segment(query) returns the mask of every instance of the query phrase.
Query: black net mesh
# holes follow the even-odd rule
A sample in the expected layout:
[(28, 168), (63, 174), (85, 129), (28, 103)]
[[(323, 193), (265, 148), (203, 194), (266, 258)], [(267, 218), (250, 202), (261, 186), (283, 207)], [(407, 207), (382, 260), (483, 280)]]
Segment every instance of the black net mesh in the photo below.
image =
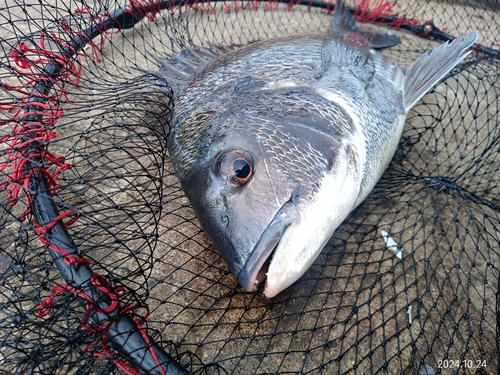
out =
[[(500, 178), (499, 79), (500, 3), (496, 0), (398, 2), (364, 1), (356, 5), (358, 21), (378, 21), (360, 26), (365, 29), (391, 29), (403, 43), (384, 52), (405, 69), (421, 54), (446, 39), (477, 30), (481, 36), (474, 52), (410, 111), (402, 138), (393, 162), (368, 198), (345, 220), (311, 268), (299, 281), (273, 299), (242, 289), (200, 227), (170, 165), (166, 145), (168, 121), (172, 109), (171, 94), (166, 83), (142, 71), (159, 69), (154, 57), (179, 52), (183, 45), (233, 45), (288, 35), (328, 32), (333, 4), (308, 1), (157, 2), (97, 0), (93, 2), (48, 0), (27, 1), (3, 0), (0, 4), (0, 275), (0, 373), (163, 373), (156, 365), (169, 360), (174, 366), (167, 373), (187, 371), (198, 373), (409, 373), (413, 374), (500, 373), (500, 237)], [(144, 345), (131, 343), (136, 335)], [(115, 328), (123, 321), (128, 322), (122, 330)], [(148, 354), (154, 362), (145, 365)]]

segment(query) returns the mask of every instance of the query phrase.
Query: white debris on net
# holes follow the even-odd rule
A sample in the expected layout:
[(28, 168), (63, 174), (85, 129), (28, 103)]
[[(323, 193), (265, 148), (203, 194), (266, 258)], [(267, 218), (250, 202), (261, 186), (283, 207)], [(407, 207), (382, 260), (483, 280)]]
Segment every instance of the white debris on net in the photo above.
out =
[(387, 232), (383, 231), (381, 231), (382, 236), (384, 239), (388, 248), (394, 251), (395, 254), (401, 261), (403, 257), (403, 250), (402, 246), (397, 243)]
[(411, 326), (412, 322), (412, 305), (409, 305), (407, 311), (409, 318), (409, 323)]

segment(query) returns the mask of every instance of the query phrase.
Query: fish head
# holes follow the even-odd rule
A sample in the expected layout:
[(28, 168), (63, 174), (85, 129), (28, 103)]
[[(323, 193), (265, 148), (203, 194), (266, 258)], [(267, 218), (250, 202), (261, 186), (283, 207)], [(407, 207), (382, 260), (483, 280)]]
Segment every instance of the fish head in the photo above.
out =
[(269, 299), (289, 286), (302, 276), (315, 260), (336, 228), (352, 209), (359, 190), (359, 158), (354, 147), (350, 144), (331, 136), (327, 136), (307, 123), (301, 123), (299, 119), (274, 118), (264, 113), (247, 113), (229, 114), (222, 119), (216, 115), (210, 121), (218, 121), (217, 131), (199, 145), (200, 154), (180, 179), (184, 190), (203, 228), (212, 240), (231, 271), (247, 291), (255, 291), (260, 283), (266, 281), (264, 293)]

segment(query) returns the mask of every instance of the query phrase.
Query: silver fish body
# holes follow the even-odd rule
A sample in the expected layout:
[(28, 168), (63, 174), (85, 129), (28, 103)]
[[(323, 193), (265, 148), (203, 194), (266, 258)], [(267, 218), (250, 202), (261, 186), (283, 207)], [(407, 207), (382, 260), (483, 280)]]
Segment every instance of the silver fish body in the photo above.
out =
[(364, 200), (381, 176), (396, 150), (407, 112), (430, 88), (466, 56), (465, 50), (474, 43), (477, 34), (442, 46), (417, 60), (405, 75), (396, 64), (373, 49), (355, 25), (351, 15), (340, 2), (334, 14), (332, 35), (291, 37), (259, 42), (238, 48), (215, 47), (186, 50), (167, 61), (163, 60), (161, 73), (174, 89), (175, 108), (169, 136), (168, 148), (176, 172), (201, 224), (242, 286), (252, 292), (266, 279), (264, 294), (273, 297), (300, 278), (314, 261), (335, 230), (353, 209)]

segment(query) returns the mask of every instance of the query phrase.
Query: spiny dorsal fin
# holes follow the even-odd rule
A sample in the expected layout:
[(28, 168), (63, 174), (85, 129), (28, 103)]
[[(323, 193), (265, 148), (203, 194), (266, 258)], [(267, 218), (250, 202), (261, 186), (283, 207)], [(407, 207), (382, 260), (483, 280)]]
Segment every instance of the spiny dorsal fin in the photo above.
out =
[[(389, 48), (399, 44), (401, 39), (394, 35), (365, 32), (361, 32), (356, 24), (355, 20), (349, 9), (346, 8), (343, 0), (338, 0), (333, 16), (332, 25), (332, 35), (336, 36), (340, 35), (342, 39), (351, 40), (361, 39), (361, 40), (372, 48), (377, 49)], [(352, 37), (352, 32), (359, 36), (359, 38)], [(351, 35), (349, 38), (345, 38), (346, 34)]]
[(148, 73), (153, 73), (165, 78), (174, 91), (174, 96), (178, 95), (190, 81), (191, 81), (209, 65), (213, 61), (225, 54), (238, 48), (237, 46), (222, 47), (209, 44), (209, 48), (200, 47), (192, 48), (184, 47), (180, 53), (163, 58), (153, 56), (160, 65), (159, 71), (155, 72), (148, 71)]
[(359, 28), (358, 28), (354, 19), (350, 11), (346, 8), (343, 0), (338, 0), (334, 11), (332, 23), (332, 32), (334, 33), (339, 30), (348, 31), (359, 32)]

